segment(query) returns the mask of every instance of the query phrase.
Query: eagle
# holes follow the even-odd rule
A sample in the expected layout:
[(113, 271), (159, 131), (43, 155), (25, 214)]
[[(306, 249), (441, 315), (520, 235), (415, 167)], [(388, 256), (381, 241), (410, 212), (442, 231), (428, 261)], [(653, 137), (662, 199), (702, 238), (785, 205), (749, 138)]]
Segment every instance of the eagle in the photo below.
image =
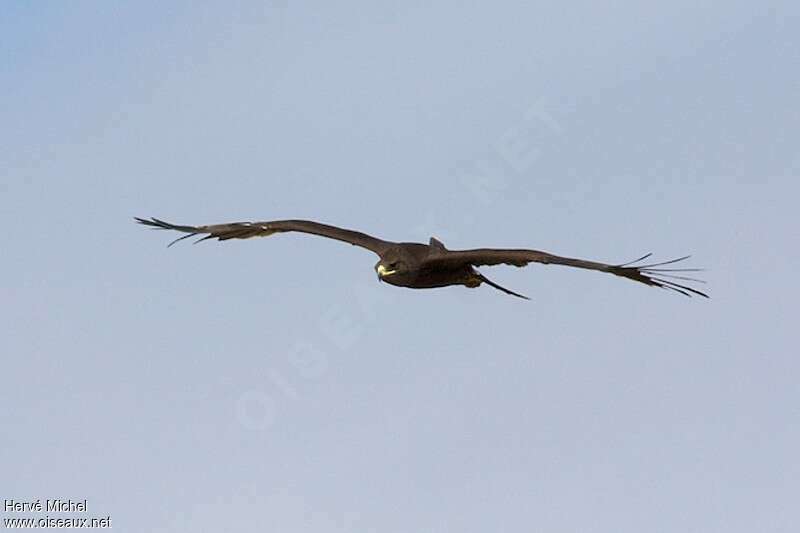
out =
[(611, 264), (559, 256), (547, 252), (528, 249), (483, 248), (463, 250), (450, 250), (433, 236), (428, 244), (409, 242), (396, 242), (383, 240), (364, 233), (308, 220), (286, 220), (255, 222), (237, 222), (199, 226), (177, 225), (155, 218), (135, 218), (136, 222), (154, 229), (179, 231), (187, 234), (170, 242), (168, 247), (181, 240), (200, 235), (195, 243), (215, 238), (220, 241), (270, 236), (277, 233), (297, 232), (315, 235), (344, 242), (370, 250), (380, 258), (374, 267), (379, 280), (398, 287), (425, 289), (457, 285), (474, 289), (484, 284), (510, 295), (524, 299), (528, 297), (494, 283), (475, 268), (503, 264), (521, 267), (534, 263), (560, 265), (608, 273), (647, 285), (664, 289), (690, 297), (694, 295), (709, 298), (707, 294), (689, 286), (690, 283), (705, 283), (698, 279), (687, 277), (686, 273), (703, 270), (694, 268), (675, 268), (674, 265), (690, 258), (686, 256), (662, 262), (643, 264), (652, 254), (647, 254), (627, 263)]

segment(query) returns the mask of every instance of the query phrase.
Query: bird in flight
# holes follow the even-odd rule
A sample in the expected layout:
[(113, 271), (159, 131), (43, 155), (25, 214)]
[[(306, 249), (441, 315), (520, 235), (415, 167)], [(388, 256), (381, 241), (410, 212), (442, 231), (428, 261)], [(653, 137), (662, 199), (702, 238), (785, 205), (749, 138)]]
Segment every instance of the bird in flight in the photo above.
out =
[(257, 222), (239, 222), (200, 226), (177, 225), (154, 218), (146, 219), (135, 217), (136, 222), (155, 229), (172, 230), (188, 234), (172, 241), (169, 246), (183, 239), (201, 235), (197, 242), (213, 239), (223, 240), (270, 236), (275, 233), (296, 232), (311, 234), (341, 241), (370, 250), (379, 256), (379, 260), (374, 267), (379, 280), (400, 287), (423, 289), (457, 285), (475, 288), (484, 283), (507, 294), (525, 299), (529, 298), (492, 282), (476, 269), (476, 267), (504, 264), (523, 267), (530, 263), (553, 264), (605, 272), (648, 285), (673, 291), (690, 297), (694, 295), (709, 298), (706, 294), (687, 285), (705, 282), (685, 275), (702, 269), (674, 268), (675, 264), (687, 260), (689, 256), (662, 262), (643, 264), (652, 254), (648, 254), (628, 263), (610, 264), (564, 257), (537, 250), (484, 248), (465, 250), (449, 250), (437, 239), (431, 237), (429, 244), (386, 241), (363, 233), (307, 220), (288, 220)]

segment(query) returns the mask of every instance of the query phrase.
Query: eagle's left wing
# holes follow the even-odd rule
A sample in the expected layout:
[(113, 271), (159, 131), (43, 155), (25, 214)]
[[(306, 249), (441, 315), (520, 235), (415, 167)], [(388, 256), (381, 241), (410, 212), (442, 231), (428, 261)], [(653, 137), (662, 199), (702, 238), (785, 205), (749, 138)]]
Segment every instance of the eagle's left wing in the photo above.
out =
[(432, 267), (448, 265), (458, 265), (469, 264), (474, 266), (506, 264), (521, 267), (533, 262), (544, 264), (554, 264), (605, 272), (636, 281), (644, 284), (674, 291), (687, 296), (697, 295), (708, 298), (707, 294), (685, 285), (686, 282), (705, 283), (701, 280), (680, 275), (681, 273), (694, 272), (702, 269), (676, 268), (663, 268), (689, 258), (689, 256), (662, 262), (636, 265), (653, 255), (648, 254), (632, 262), (621, 264), (608, 264), (559, 256), (542, 251), (522, 249), (492, 249), (487, 248), (468, 250), (435, 250), (426, 261)]

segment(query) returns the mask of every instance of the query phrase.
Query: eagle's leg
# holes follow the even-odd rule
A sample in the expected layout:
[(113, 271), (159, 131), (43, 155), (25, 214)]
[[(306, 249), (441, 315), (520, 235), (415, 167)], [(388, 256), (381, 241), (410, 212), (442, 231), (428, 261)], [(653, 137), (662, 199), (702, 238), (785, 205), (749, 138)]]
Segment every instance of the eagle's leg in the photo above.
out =
[(480, 275), (476, 273), (473, 273), (465, 280), (464, 285), (469, 288), (476, 288), (480, 286), (483, 282)]

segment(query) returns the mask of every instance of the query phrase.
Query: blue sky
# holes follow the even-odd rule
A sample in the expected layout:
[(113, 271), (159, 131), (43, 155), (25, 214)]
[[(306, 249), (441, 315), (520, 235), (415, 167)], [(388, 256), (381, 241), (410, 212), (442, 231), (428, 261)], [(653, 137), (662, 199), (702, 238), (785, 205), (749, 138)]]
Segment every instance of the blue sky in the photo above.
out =
[[(0, 297), (2, 499), (87, 498), (90, 516), (110, 515), (117, 531), (488, 531), (797, 531), (800, 365), (793, 351), (799, 253), (796, 248), (800, 64), (797, 5), (789, 2), (570, 2), (559, 4), (528, 2), (276, 2), (5, 3), (0, 10), (0, 209), (3, 219)], [(164, 248), (170, 236), (133, 225), (132, 216), (155, 216), (181, 223), (308, 218), (369, 232), (386, 239), (424, 242), (436, 235), (450, 248), (529, 247), (601, 261), (626, 261), (651, 250), (664, 259), (690, 253), (709, 283), (710, 301), (690, 300), (601, 274), (538, 265), (484, 269), (493, 280), (532, 297), (528, 303), (485, 288), (411, 291), (376, 283), (370, 252), (311, 236), (279, 235), (268, 239)]]

